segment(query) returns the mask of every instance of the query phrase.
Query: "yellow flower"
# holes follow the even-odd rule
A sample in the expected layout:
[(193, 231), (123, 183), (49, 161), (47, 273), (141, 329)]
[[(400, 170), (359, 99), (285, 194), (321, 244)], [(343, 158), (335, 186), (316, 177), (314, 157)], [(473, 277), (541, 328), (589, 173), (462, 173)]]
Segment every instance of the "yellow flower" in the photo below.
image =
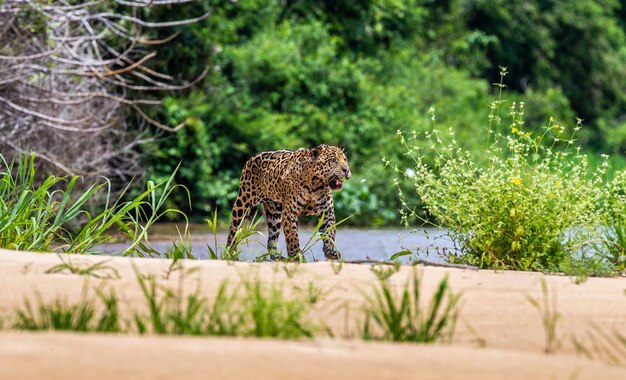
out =
[(519, 186), (521, 184), (521, 180), (517, 177), (513, 178), (513, 183), (515, 186)]
[(560, 187), (561, 185), (562, 184), (558, 181), (555, 181), (554, 185), (557, 187)]
[(515, 127), (513, 127), (511, 131), (513, 134), (516, 134), (518, 131), (519, 130)]

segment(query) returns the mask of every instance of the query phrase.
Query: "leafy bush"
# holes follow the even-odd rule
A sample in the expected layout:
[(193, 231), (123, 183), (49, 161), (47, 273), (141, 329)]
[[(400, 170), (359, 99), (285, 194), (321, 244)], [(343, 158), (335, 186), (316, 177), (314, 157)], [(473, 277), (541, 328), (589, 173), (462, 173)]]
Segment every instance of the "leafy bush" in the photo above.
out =
[[(492, 103), (489, 128), (483, 135), (491, 140), (492, 144), (485, 152), (487, 164), (480, 166), (475, 163), (470, 152), (459, 147), (454, 132), (443, 133), (434, 126), (432, 131), (421, 134), (414, 132), (407, 137), (400, 132), (400, 141), (414, 162), (414, 169), (394, 166), (401, 179), (411, 183), (429, 218), (433, 218), (436, 224), (447, 227), (451, 238), (461, 253), (447, 257), (453, 261), (476, 265), (482, 268), (493, 268), (527, 270), (558, 267), (573, 246), (579, 243), (589, 228), (597, 226), (600, 218), (594, 206), (604, 197), (601, 187), (608, 163), (604, 162), (595, 172), (590, 173), (587, 157), (575, 146), (575, 134), (581, 127), (579, 122), (571, 131), (551, 119), (547, 125), (536, 133), (524, 127), (524, 103), (513, 103), (509, 111), (511, 122), (507, 132), (498, 132), (502, 99)], [(404, 207), (401, 212), (404, 221), (407, 225), (411, 216), (427, 221), (418, 214), (415, 198), (401, 191), (400, 198)], [(435, 164), (429, 165), (425, 157), (431, 157)], [(430, 144), (426, 149), (421, 142), (423, 138)]]

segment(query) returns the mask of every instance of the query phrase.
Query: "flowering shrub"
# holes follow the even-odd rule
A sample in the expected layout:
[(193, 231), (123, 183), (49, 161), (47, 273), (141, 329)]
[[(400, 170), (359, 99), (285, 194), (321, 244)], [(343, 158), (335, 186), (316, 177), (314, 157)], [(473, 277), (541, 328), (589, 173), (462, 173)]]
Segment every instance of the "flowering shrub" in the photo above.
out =
[[(587, 158), (575, 145), (575, 134), (581, 127), (581, 122), (569, 129), (557, 123), (552, 118), (539, 134), (524, 129), (524, 103), (513, 103), (509, 113), (511, 124), (504, 134), (493, 130), (501, 123), (499, 116), (502, 100), (492, 103), (489, 128), (484, 136), (494, 141), (485, 153), (488, 163), (479, 167), (472, 158), (458, 143), (452, 130), (445, 133), (436, 128), (434, 110), (432, 110), (433, 130), (425, 134), (412, 133), (408, 135), (398, 132), (401, 143), (414, 161), (414, 168), (401, 168), (387, 160), (386, 164), (396, 169), (398, 190), (400, 181), (408, 181), (412, 183), (426, 215), (421, 214), (415, 197), (400, 190), (400, 197), (403, 207), (401, 214), (405, 225), (415, 218), (446, 228), (458, 251), (447, 258), (451, 261), (471, 264), (483, 268), (534, 270), (558, 267), (573, 250), (600, 221), (600, 213), (595, 206), (604, 199), (602, 187), (608, 161), (604, 161), (596, 170), (590, 172)], [(424, 150), (422, 139), (430, 142)]]

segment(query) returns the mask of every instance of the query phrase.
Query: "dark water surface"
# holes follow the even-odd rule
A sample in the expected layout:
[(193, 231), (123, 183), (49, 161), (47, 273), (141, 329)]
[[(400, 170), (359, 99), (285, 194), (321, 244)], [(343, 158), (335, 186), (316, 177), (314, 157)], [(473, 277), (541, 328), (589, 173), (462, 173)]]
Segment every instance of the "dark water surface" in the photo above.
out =
[[(364, 229), (339, 226), (337, 232), (336, 245), (344, 260), (348, 261), (359, 260), (389, 260), (391, 256), (397, 252), (407, 249), (413, 253), (409, 256), (405, 256), (400, 260), (405, 261), (417, 258), (438, 262), (444, 261), (440, 253), (453, 250), (453, 245), (445, 235), (445, 231), (429, 228), (411, 232), (402, 228), (382, 229)], [(205, 225), (194, 225), (190, 226), (192, 251), (195, 256), (200, 259), (208, 259), (208, 243), (212, 248), (215, 244), (215, 238)], [(172, 245), (172, 241), (179, 239), (176, 226), (169, 224), (155, 226), (149, 238), (152, 245), (158, 252), (165, 252)], [(258, 256), (266, 253), (267, 231), (265, 225), (259, 225), (259, 233), (252, 236), (249, 240), (248, 244), (243, 246), (240, 260), (252, 261)], [(308, 245), (313, 247), (305, 253), (307, 261), (321, 261), (325, 260), (322, 250), (322, 241), (313, 242), (318, 238), (314, 237)], [(305, 248), (314, 231), (311, 227), (301, 227), (299, 232), (301, 248)], [(112, 243), (100, 247), (107, 253), (115, 253), (124, 249), (128, 245), (123, 243)], [(227, 235), (226, 231), (217, 231), (217, 245), (220, 252), (226, 241)], [(286, 256), (286, 248), (283, 234), (280, 235), (278, 250)]]

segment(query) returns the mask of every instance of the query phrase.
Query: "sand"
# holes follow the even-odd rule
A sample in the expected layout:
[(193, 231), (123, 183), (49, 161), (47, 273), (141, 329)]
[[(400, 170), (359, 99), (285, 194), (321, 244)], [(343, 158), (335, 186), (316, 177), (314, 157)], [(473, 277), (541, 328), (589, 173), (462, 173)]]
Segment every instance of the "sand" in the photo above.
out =
[[(626, 346), (616, 343), (615, 330), (626, 336), (626, 278), (591, 278), (580, 284), (568, 276), (549, 276), (537, 273), (430, 267), (418, 267), (423, 279), (423, 293), (427, 299), (433, 294), (439, 281), (447, 275), (452, 289), (462, 294), (462, 310), (451, 344), (422, 344), (367, 342), (358, 339), (362, 319), (361, 308), (364, 297), (378, 281), (368, 265), (344, 264), (341, 269), (326, 262), (287, 266), (274, 263), (230, 263), (218, 261), (183, 261), (184, 268), (198, 268), (184, 279), (187, 288), (201, 287), (205, 295), (214, 294), (221, 281), (227, 278), (234, 286), (242, 278), (254, 276), (267, 283), (280, 283), (296, 292), (312, 282), (324, 292), (311, 318), (326, 323), (335, 338), (320, 332), (314, 340), (288, 341), (268, 339), (121, 335), (10, 331), (6, 329), (0, 332), (0, 379), (196, 379), (218, 378), (223, 379), (473, 379), (626, 379)], [(0, 315), (7, 325), (15, 309), (23, 306), (25, 297), (34, 300), (37, 293), (46, 301), (62, 295), (70, 300), (79, 299), (87, 277), (68, 273), (45, 274), (46, 270), (62, 262), (57, 255), (0, 250)], [(64, 256), (80, 267), (103, 261), (119, 273), (120, 278), (107, 280), (89, 278), (87, 287), (115, 288), (126, 306), (124, 312), (140, 304), (142, 299), (135, 272), (154, 274), (161, 285), (174, 288), (179, 284), (179, 271), (168, 274), (171, 260), (112, 258), (98, 256)], [(546, 280), (550, 296), (555, 296), (560, 317), (556, 331), (560, 343), (555, 353), (545, 354), (546, 337), (539, 313), (528, 300), (528, 296), (543, 301), (541, 278)], [(412, 273), (413, 267), (404, 266), (390, 279), (395, 288), (403, 286)]]

